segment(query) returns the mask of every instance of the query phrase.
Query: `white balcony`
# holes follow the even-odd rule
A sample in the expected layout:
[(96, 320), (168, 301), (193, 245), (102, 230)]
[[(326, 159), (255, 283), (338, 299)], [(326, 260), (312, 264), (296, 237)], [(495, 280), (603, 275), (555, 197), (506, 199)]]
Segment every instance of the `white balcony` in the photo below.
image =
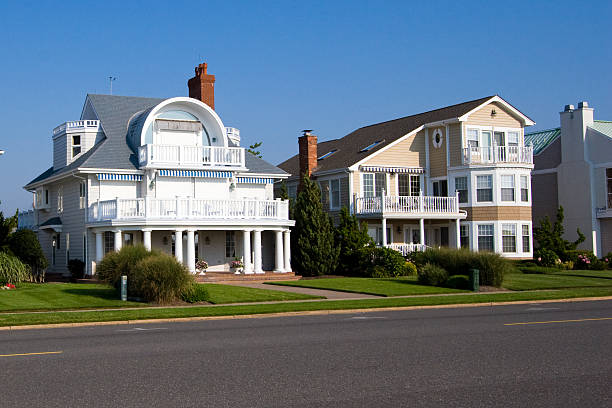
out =
[(253, 199), (237, 200), (221, 200), (186, 198), (167, 199), (147, 198), (139, 198), (137, 199), (117, 199), (97, 202), (89, 207), (88, 218), (89, 222), (114, 221), (161, 221), (170, 220), (189, 221), (224, 220), (266, 220), (289, 221), (288, 201), (276, 200), (257, 200)]
[(97, 132), (99, 128), (99, 120), (81, 120), (77, 121), (69, 121), (59, 125), (53, 131), (53, 137), (63, 132), (78, 131), (84, 130), (95, 131)]
[(407, 243), (409, 244), (389, 244), (385, 247), (395, 250), (399, 252), (404, 256), (406, 256), (413, 252), (417, 251), (422, 252), (426, 250), (427, 246), (423, 244)]
[(469, 147), (463, 149), (463, 165), (476, 164), (533, 164), (533, 146), (493, 146), (491, 147)]
[(355, 214), (363, 216), (383, 216), (406, 218), (466, 218), (466, 213), (458, 208), (458, 197), (412, 196), (377, 196), (375, 197), (357, 197), (355, 200)]
[(148, 144), (139, 147), (139, 163), (140, 167), (156, 167), (198, 169), (206, 168), (241, 169), (245, 169), (245, 149), (241, 147), (195, 146), (196, 145), (168, 145)]
[(30, 229), (35, 230), (38, 226), (36, 214), (35, 210), (29, 210), (27, 211), (23, 211), (18, 214), (18, 229)]

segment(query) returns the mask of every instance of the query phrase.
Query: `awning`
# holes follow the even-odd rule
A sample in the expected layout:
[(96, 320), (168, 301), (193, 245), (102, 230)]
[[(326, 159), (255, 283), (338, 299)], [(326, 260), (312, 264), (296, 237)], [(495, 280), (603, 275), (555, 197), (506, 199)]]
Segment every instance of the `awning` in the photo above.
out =
[(237, 183), (242, 184), (273, 184), (275, 179), (271, 178), (248, 177), (237, 177)]
[(142, 179), (142, 175), (134, 174), (127, 174), (107, 173), (98, 173), (97, 176), (98, 180), (108, 180), (131, 181), (141, 181)]
[(420, 174), (424, 172), (423, 167), (414, 167), (398, 166), (394, 167), (380, 166), (360, 166), (360, 170), (364, 172), (370, 172), (393, 173), (405, 173)]
[(173, 177), (189, 177), (212, 178), (232, 178), (232, 172), (224, 171), (218, 171), (196, 170), (159, 170), (158, 176)]

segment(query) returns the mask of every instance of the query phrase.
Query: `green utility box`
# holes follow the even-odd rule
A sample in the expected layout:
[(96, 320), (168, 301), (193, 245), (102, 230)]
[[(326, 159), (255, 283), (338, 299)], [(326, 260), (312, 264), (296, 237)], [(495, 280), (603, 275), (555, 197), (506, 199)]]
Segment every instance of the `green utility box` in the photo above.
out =
[(470, 285), (470, 289), (475, 292), (479, 292), (479, 270), (477, 269), (470, 269), (469, 272)]

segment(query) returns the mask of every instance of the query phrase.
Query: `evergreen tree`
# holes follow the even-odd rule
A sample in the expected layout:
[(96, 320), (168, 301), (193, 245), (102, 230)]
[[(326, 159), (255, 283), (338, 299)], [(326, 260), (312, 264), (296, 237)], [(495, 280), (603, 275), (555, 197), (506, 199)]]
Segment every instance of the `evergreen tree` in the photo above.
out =
[(9, 235), (17, 228), (18, 222), (18, 211), (17, 209), (12, 217), (5, 218), (3, 213), (4, 212), (0, 211), (0, 252), (7, 249)]
[(540, 249), (544, 249), (551, 250), (556, 253), (559, 258), (564, 259), (566, 251), (571, 250), (575, 250), (579, 244), (585, 240), (585, 236), (581, 232), (578, 227), (576, 231), (579, 238), (573, 242), (568, 241), (563, 238), (564, 230), (563, 224), (564, 216), (564, 211), (562, 206), (560, 206), (557, 212), (555, 223), (552, 225), (547, 215), (540, 223), (540, 227), (534, 227), (534, 237), (538, 244)]
[(257, 149), (262, 146), (262, 142), (257, 142), (251, 145), (250, 145), (246, 152), (248, 152), (259, 158), (262, 158), (262, 153), (258, 150)]
[(323, 212), (321, 201), (321, 194), (317, 185), (309, 177), (304, 176), (302, 190), (298, 195), (294, 208), (294, 216), (296, 224), (292, 234), (292, 267), (303, 276), (313, 276), (331, 274), (336, 270), (339, 251), (334, 242), (334, 230), (329, 216)]
[(363, 275), (362, 270), (367, 267), (365, 260), (361, 259), (364, 253), (363, 248), (367, 246), (373, 246), (374, 242), (367, 232), (367, 225), (365, 222), (360, 224), (355, 215), (351, 215), (346, 207), (342, 207), (340, 214), (340, 222), (335, 232), (335, 239), (336, 245), (339, 249), (339, 256), (337, 272), (339, 274), (349, 276), (359, 276)]

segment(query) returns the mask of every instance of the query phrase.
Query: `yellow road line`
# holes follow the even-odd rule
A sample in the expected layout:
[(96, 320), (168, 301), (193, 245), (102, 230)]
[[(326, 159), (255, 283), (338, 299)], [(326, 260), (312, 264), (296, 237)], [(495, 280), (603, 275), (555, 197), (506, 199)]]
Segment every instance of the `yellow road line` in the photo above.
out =
[(612, 317), (608, 317), (604, 318), (593, 318), (577, 319), (569, 320), (547, 321), (524, 322), (512, 323), (507, 323), (503, 325), (507, 326), (523, 325), (542, 324), (565, 323), (574, 322), (597, 321), (608, 320), (612, 320)]
[(53, 351), (49, 352), (42, 352), (28, 353), (24, 353), (10, 354), (0, 355), (0, 357), (5, 357), (24, 356), (39, 355), (56, 354), (60, 354), (64, 352), (62, 351)]

